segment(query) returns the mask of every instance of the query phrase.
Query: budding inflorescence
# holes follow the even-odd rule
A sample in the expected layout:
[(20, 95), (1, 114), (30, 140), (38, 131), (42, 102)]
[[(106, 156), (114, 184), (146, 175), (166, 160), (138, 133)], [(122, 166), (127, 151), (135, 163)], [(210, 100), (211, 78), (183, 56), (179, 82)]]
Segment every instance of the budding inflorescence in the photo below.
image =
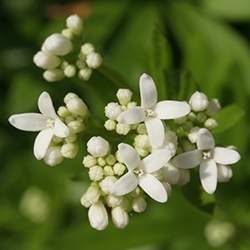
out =
[(83, 34), (83, 22), (78, 15), (70, 15), (66, 20), (66, 28), (61, 31), (61, 33), (55, 33), (46, 38), (42, 46), (40, 51), (35, 54), (33, 60), (37, 67), (41, 68), (45, 70), (43, 76), (46, 81), (51, 82), (59, 81), (65, 78), (71, 78), (77, 75), (80, 79), (84, 80), (88, 80), (91, 75), (93, 70), (98, 68), (102, 62), (102, 57), (95, 50), (94, 46), (90, 43), (83, 43), (79, 48), (79, 41)]

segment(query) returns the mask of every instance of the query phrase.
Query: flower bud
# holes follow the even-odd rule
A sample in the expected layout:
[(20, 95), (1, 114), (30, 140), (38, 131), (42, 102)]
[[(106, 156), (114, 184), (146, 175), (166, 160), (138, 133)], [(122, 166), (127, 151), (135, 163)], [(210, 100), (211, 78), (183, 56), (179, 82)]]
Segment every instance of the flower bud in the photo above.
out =
[(75, 115), (83, 116), (83, 117), (87, 115), (88, 111), (88, 109), (86, 105), (83, 101), (83, 100), (78, 97), (73, 98), (69, 99), (66, 103), (66, 107), (67, 107), (69, 111)]
[(86, 63), (89, 67), (94, 69), (98, 68), (101, 64), (102, 63), (102, 59), (100, 55), (97, 53), (93, 52), (89, 54), (88, 54), (86, 59)]
[(60, 106), (57, 112), (60, 117), (64, 118), (70, 115), (71, 114), (68, 109), (64, 106)]
[(127, 105), (128, 110), (130, 108), (132, 108), (137, 106), (137, 103), (135, 102), (129, 102)]
[(70, 15), (66, 20), (66, 25), (74, 34), (78, 35), (82, 32), (83, 24), (82, 19), (77, 15)]
[(108, 119), (109, 120), (105, 121), (104, 127), (109, 131), (115, 130), (116, 126), (116, 122), (114, 120)]
[(208, 106), (208, 99), (206, 95), (204, 93), (196, 91), (191, 97), (189, 101), (190, 105), (191, 105), (191, 109), (196, 112), (204, 111)]
[(108, 215), (106, 209), (103, 204), (102, 202), (97, 202), (97, 203), (92, 205), (89, 209), (88, 214), (89, 221), (91, 226), (92, 227), (98, 230), (104, 230), (108, 225)]
[(147, 132), (145, 124), (139, 124), (137, 127), (137, 133), (140, 134), (146, 134)]
[(74, 93), (70, 92), (66, 94), (64, 98), (64, 103), (66, 104), (72, 99), (79, 98), (78, 95), (77, 95)]
[(86, 43), (82, 45), (81, 48), (81, 53), (85, 55), (88, 55), (94, 52), (95, 51), (94, 46), (90, 43)]
[(171, 184), (177, 184), (178, 181), (180, 177), (180, 170), (173, 165), (174, 164), (169, 163), (168, 162), (166, 166), (162, 168), (162, 172), (164, 177), (164, 180)]
[(92, 156), (97, 157), (102, 157), (107, 155), (110, 149), (109, 142), (107, 141), (103, 138), (99, 136), (95, 136), (97, 137), (92, 137), (87, 143), (87, 150)]
[(33, 58), (33, 62), (34, 62), (36, 66), (45, 69), (53, 69), (60, 65), (61, 61), (57, 56), (47, 53), (43, 51), (40, 51), (36, 53)]
[(104, 175), (107, 176), (113, 176), (114, 174), (113, 168), (111, 166), (107, 165), (104, 167)]
[(218, 168), (218, 174), (217, 176), (218, 182), (228, 182), (231, 178), (233, 174), (232, 169), (230, 167), (223, 165), (218, 165), (217, 170)]
[(120, 163), (116, 163), (113, 168), (114, 172), (114, 174), (120, 176), (125, 172), (126, 168), (124, 164)]
[(84, 157), (83, 160), (83, 165), (88, 168), (92, 167), (92, 166), (96, 165), (97, 161), (96, 160), (93, 156), (89, 155), (88, 155)]
[(139, 196), (139, 197), (134, 198), (132, 203), (132, 207), (135, 212), (140, 213), (144, 212), (147, 206), (146, 200), (142, 197)]
[(105, 107), (105, 116), (112, 120), (116, 120), (118, 116), (119, 116), (122, 111), (121, 107), (118, 103), (112, 102), (111, 103), (107, 103), (109, 104)]
[(149, 140), (148, 135), (144, 134), (142, 135), (137, 135), (134, 140), (135, 142), (135, 146), (143, 149), (148, 149), (150, 148), (150, 144)]
[(218, 99), (213, 99), (209, 102), (206, 113), (210, 116), (213, 116), (221, 110), (221, 106)]
[(78, 152), (78, 145), (73, 143), (68, 143), (64, 144), (61, 148), (61, 153), (63, 156), (63, 157), (71, 159), (75, 158)]
[(75, 120), (77, 121), (72, 121), (67, 124), (68, 128), (69, 128), (71, 133), (75, 134), (80, 132), (84, 130), (85, 127), (84, 124), (80, 121)]
[(106, 194), (112, 194), (113, 192), (113, 186), (114, 184), (117, 180), (117, 178), (113, 176), (108, 176), (104, 178), (99, 184), (102, 191)]
[(87, 81), (89, 80), (92, 73), (92, 70), (88, 68), (84, 68), (80, 69), (80, 70), (78, 74), (78, 77), (83, 80)]
[(60, 147), (49, 147), (43, 160), (44, 160), (45, 163), (50, 166), (54, 166), (60, 164), (63, 160), (64, 159), (60, 151)]
[(177, 184), (182, 186), (187, 184), (190, 180), (190, 174), (189, 170), (183, 169), (179, 170), (180, 172), (180, 176)]
[(76, 67), (73, 65), (69, 65), (65, 67), (64, 71), (64, 75), (69, 78), (73, 77), (74, 75), (75, 77), (76, 71)]
[(50, 69), (52, 70), (47, 70), (43, 73), (43, 77), (46, 81), (51, 82), (59, 81), (63, 79), (65, 77), (63, 71), (59, 69)]
[(77, 139), (77, 135), (73, 134), (74, 135), (71, 135), (65, 138), (65, 142), (68, 143), (74, 143)]
[(106, 164), (106, 162), (104, 158), (103, 157), (99, 157), (97, 160), (98, 165), (104, 167)]
[(113, 208), (121, 205), (123, 200), (124, 199), (120, 196), (119, 196), (110, 195), (106, 196), (106, 202), (108, 206), (109, 207)]
[(116, 227), (122, 229), (126, 227), (129, 221), (129, 218), (127, 212), (122, 208), (118, 206), (118, 207), (112, 209), (111, 213), (112, 219), (113, 222)]
[(121, 105), (127, 105), (131, 100), (132, 96), (132, 92), (128, 89), (119, 89), (117, 92), (116, 97), (117, 95), (118, 100)]
[(117, 134), (123, 135), (127, 135), (129, 133), (130, 129), (130, 125), (128, 124), (118, 123), (116, 126), (116, 130)]
[(104, 174), (103, 171), (102, 167), (101, 167), (97, 165), (90, 167), (89, 172), (88, 171), (90, 179), (93, 181), (100, 181), (103, 177)]
[(205, 127), (209, 129), (212, 129), (218, 126), (218, 124), (216, 120), (212, 118), (208, 118), (205, 122)]
[(71, 40), (75, 37), (74, 36), (73, 32), (69, 29), (67, 28), (68, 29), (63, 29), (61, 33), (62, 33), (63, 36)]
[(101, 192), (100, 194), (100, 190), (97, 184), (93, 183), (92, 183), (84, 194), (81, 198), (81, 203), (85, 208), (89, 207), (97, 202), (98, 202)]
[(70, 40), (61, 34), (57, 33), (50, 35), (45, 41), (42, 47), (42, 50), (48, 51), (54, 55), (63, 56), (67, 54), (72, 51), (73, 47), (73, 46)]
[(188, 138), (191, 143), (196, 143), (197, 141), (198, 131), (201, 129), (198, 127), (193, 127), (188, 134)]
[(113, 165), (115, 164), (116, 160), (115, 156), (111, 154), (109, 155), (105, 158), (106, 163), (112, 166)]

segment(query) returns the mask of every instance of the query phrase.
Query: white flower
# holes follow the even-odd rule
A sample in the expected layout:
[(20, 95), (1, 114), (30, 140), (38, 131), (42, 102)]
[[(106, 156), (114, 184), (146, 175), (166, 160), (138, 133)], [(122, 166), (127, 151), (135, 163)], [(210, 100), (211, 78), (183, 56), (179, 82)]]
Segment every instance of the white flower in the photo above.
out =
[(119, 206), (114, 208), (113, 208), (111, 212), (112, 220), (115, 226), (118, 228), (122, 229), (126, 227), (129, 221), (128, 213), (121, 207)]
[(89, 221), (91, 226), (96, 229), (99, 230), (104, 230), (108, 225), (108, 216), (107, 211), (102, 202), (97, 202), (97, 203), (92, 205), (89, 209), (88, 214)]
[(40, 96), (38, 100), (38, 106), (41, 113), (27, 113), (12, 115), (9, 119), (10, 124), (18, 129), (26, 131), (32, 131), (30, 132), (41, 131), (38, 135), (35, 140), (34, 147), (34, 153), (35, 157), (39, 160), (43, 159), (54, 135), (61, 138), (66, 138), (69, 134), (69, 130), (66, 125), (62, 122), (56, 114), (51, 98), (47, 92), (43, 92)]
[(174, 119), (179, 118), (186, 115), (190, 112), (190, 106), (186, 102), (172, 101), (161, 101), (157, 103), (157, 91), (153, 80), (148, 74), (143, 74), (140, 78), (140, 83), (141, 107), (136, 107), (130, 108), (119, 115), (118, 120), (120, 123), (131, 124), (136, 124), (141, 122), (145, 122), (150, 141), (153, 147), (158, 147), (162, 145), (164, 141), (165, 135), (163, 122), (160, 120)]
[(71, 31), (77, 35), (79, 35), (81, 32), (83, 27), (83, 23), (81, 18), (77, 15), (70, 15), (66, 20), (66, 25)]
[(127, 105), (131, 100), (132, 96), (132, 92), (128, 89), (120, 89), (118, 90), (116, 95), (118, 99), (120, 104), (123, 105)]
[(60, 147), (49, 147), (43, 160), (44, 160), (45, 163), (50, 166), (54, 166), (60, 164), (63, 160), (64, 159), (60, 151)]
[(116, 120), (118, 116), (119, 116), (122, 111), (122, 110), (121, 106), (117, 103), (113, 102), (110, 103), (109, 102), (107, 106), (106, 104), (105, 111), (105, 116), (109, 118), (109, 119)]
[(87, 143), (87, 150), (92, 156), (97, 157), (102, 157), (108, 154), (110, 146), (109, 147), (109, 142), (107, 141), (103, 138), (99, 136), (95, 136), (97, 137), (92, 137)]
[(56, 56), (43, 51), (39, 51), (34, 55), (33, 60), (37, 67), (39, 67), (45, 69), (52, 69), (58, 67), (61, 62), (60, 58), (59, 58)]
[(179, 155), (174, 158), (172, 162), (176, 167), (184, 169), (189, 169), (200, 165), (199, 172), (200, 170), (200, 177), (202, 185), (204, 189), (207, 193), (211, 194), (215, 192), (217, 186), (218, 176), (218, 168), (220, 168), (220, 165), (230, 165), (235, 163), (240, 160), (240, 156), (238, 152), (234, 150), (229, 148), (219, 147), (215, 147), (214, 139), (211, 133), (207, 129), (203, 128), (199, 130), (197, 138), (197, 150), (186, 152)]
[(156, 150), (151, 154), (142, 160), (141, 161), (138, 154), (133, 147), (127, 144), (122, 143), (118, 145), (118, 150), (119, 158), (124, 162), (128, 169), (128, 172), (124, 175), (114, 184), (113, 189), (113, 194), (120, 196), (127, 194), (133, 191), (138, 185), (153, 199), (159, 202), (167, 202), (167, 195), (166, 191), (164, 187), (161, 183), (152, 173), (155, 172), (164, 166), (169, 160), (171, 156), (169, 151), (165, 149)]
[(47, 38), (43, 44), (42, 49), (43, 51), (47, 51), (54, 55), (63, 56), (69, 53), (73, 48), (73, 46), (70, 40), (61, 34), (57, 33), (54, 33)]
[(86, 63), (89, 67), (94, 69), (98, 68), (101, 64), (102, 62), (102, 58), (98, 53), (94, 52), (93, 52), (89, 54), (88, 54), (86, 59)]
[(204, 93), (196, 91), (191, 97), (189, 101), (190, 104), (193, 111), (197, 112), (204, 111), (208, 106), (208, 99), (206, 95)]

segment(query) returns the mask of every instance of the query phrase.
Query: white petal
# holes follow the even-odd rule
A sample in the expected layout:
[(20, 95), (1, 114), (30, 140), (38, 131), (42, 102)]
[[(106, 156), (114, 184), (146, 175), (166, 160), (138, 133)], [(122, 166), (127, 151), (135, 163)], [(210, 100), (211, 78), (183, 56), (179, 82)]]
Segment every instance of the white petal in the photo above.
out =
[(192, 150), (194, 151), (189, 151), (178, 155), (171, 160), (171, 162), (175, 167), (183, 169), (188, 169), (193, 168), (197, 166), (201, 163), (202, 157), (202, 152), (199, 150)]
[(47, 92), (43, 92), (39, 97), (38, 101), (38, 105), (40, 112), (48, 117), (53, 118), (57, 117), (56, 116), (56, 113), (50, 96)]
[(212, 134), (211, 133), (208, 129), (203, 128), (198, 131), (197, 140), (197, 148), (201, 150), (207, 150), (212, 149), (215, 145), (214, 139)]
[(216, 162), (220, 164), (227, 165), (233, 164), (239, 161), (240, 159), (240, 154), (236, 151), (232, 149), (220, 147), (216, 147), (213, 152), (213, 157)]
[(155, 84), (152, 78), (148, 75), (144, 73), (144, 74), (141, 75), (139, 84), (140, 88), (141, 101), (141, 105), (144, 109), (153, 108), (157, 101), (157, 92)]
[(64, 138), (68, 136), (69, 136), (70, 132), (68, 127), (58, 118), (56, 118), (54, 128), (54, 134), (59, 137)]
[(187, 102), (177, 101), (162, 101), (157, 103), (154, 110), (157, 115), (158, 118), (161, 119), (165, 120), (168, 119), (174, 119), (182, 117), (186, 115), (190, 112), (190, 106)]
[(215, 192), (217, 185), (217, 166), (214, 160), (210, 159), (208, 160), (204, 160), (201, 162), (200, 169), (200, 177), (202, 185), (204, 189), (207, 193), (212, 194)]
[(44, 115), (37, 113), (22, 113), (24, 114), (20, 114), (12, 115), (9, 119), (9, 123), (16, 128), (22, 130), (26, 131), (30, 131), (34, 132), (35, 131), (39, 131), (46, 128), (46, 125), (47, 119)]
[(112, 192), (114, 195), (121, 196), (127, 194), (131, 192), (136, 188), (138, 184), (138, 180), (134, 173), (130, 171), (124, 175), (114, 183)]
[(161, 120), (157, 118), (149, 118), (145, 120), (145, 123), (151, 146), (156, 148), (162, 146), (165, 139), (165, 129), (163, 124)]
[(171, 152), (167, 149), (160, 149), (153, 151), (153, 152), (142, 160), (142, 166), (145, 171), (145, 172), (150, 173), (154, 172), (166, 165), (171, 157)]
[(125, 164), (129, 170), (132, 170), (138, 166), (140, 162), (140, 158), (138, 153), (137, 152), (133, 147), (129, 145), (124, 143), (120, 143), (118, 146), (118, 150), (119, 160), (120, 158), (122, 162), (125, 163)]
[(122, 112), (118, 117), (117, 120), (119, 123), (128, 124), (136, 124), (141, 122), (145, 120), (145, 115), (144, 110), (140, 107), (134, 107), (130, 108), (126, 111)]
[(53, 135), (53, 129), (49, 128), (48, 129), (42, 130), (37, 136), (35, 140), (34, 147), (34, 149), (33, 149), (35, 157), (39, 160), (43, 159), (46, 153), (52, 139)]
[(167, 194), (166, 190), (163, 185), (157, 178), (150, 174), (145, 174), (139, 177), (139, 186), (153, 199), (157, 201), (162, 203), (167, 201)]

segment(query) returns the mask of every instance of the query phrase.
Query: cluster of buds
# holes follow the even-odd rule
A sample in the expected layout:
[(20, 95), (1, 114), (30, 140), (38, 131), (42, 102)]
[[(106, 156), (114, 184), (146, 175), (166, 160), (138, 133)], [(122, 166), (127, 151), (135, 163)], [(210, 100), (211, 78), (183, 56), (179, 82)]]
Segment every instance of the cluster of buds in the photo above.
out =
[[(93, 45), (89, 43), (86, 43), (79, 47), (79, 41), (83, 34), (83, 22), (78, 15), (70, 15), (66, 20), (66, 29), (64, 29), (59, 33), (55, 33), (46, 38), (39, 52), (37, 52), (33, 58), (33, 60), (37, 67), (41, 68), (45, 70), (43, 76), (46, 81), (51, 82), (59, 81), (65, 78), (69, 78), (73, 77), (78, 73), (79, 78), (84, 80), (88, 80), (92, 74), (92, 70), (97, 68), (102, 64), (102, 59), (100, 55), (96, 53)], [(76, 52), (79, 51), (77, 58), (74, 58), (74, 55), (78, 53)]]
[(142, 191), (139, 187), (129, 194), (125, 196), (119, 196), (114, 193), (113, 186), (116, 181), (126, 172), (126, 166), (119, 157), (117, 153), (113, 154), (110, 154), (110, 146), (108, 141), (101, 137), (92, 137), (87, 144), (87, 150), (89, 154), (84, 157), (83, 162), (84, 167), (88, 168), (89, 177), (92, 182), (81, 198), (81, 203), (84, 207), (89, 208), (88, 217), (92, 227), (98, 230), (102, 230), (106, 228), (109, 220), (108, 217), (109, 210), (114, 225), (118, 228), (123, 228), (128, 224), (129, 220), (128, 212), (129, 213), (133, 211), (139, 213), (143, 212), (146, 208), (147, 204)]
[(118, 120), (119, 115), (130, 108), (134, 107), (138, 104), (136, 102), (132, 101), (132, 92), (128, 89), (119, 89), (116, 94), (116, 96), (118, 100), (118, 102), (111, 102), (106, 105), (105, 110), (105, 116), (109, 119), (105, 121), (104, 127), (109, 131), (115, 131), (117, 134), (122, 135), (127, 135), (131, 130), (135, 130), (137, 129), (137, 125), (132, 125), (121, 123)]

